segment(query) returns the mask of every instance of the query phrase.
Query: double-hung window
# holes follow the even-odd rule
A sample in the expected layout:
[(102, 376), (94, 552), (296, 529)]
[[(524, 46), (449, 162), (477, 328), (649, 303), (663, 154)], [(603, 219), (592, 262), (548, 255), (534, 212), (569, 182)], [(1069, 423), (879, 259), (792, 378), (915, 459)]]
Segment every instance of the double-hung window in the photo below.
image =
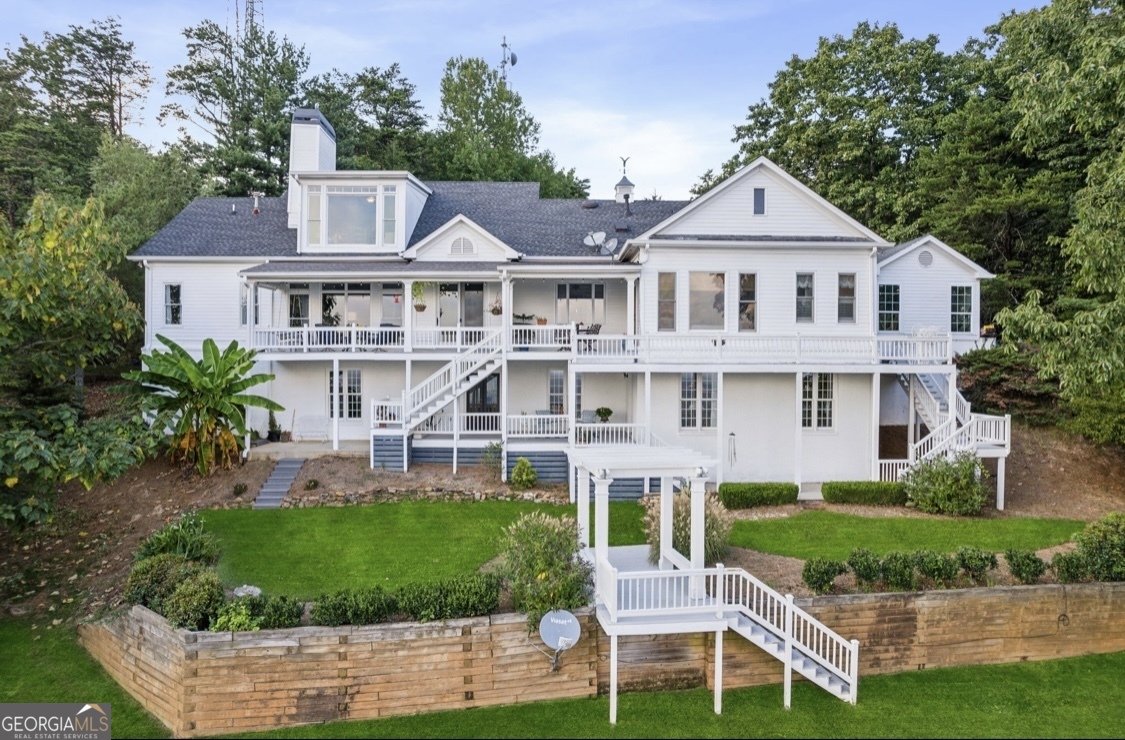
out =
[(802, 379), (801, 423), (802, 428), (824, 430), (832, 429), (834, 425), (834, 375), (823, 373), (804, 373)]
[(182, 325), (182, 290), (180, 284), (164, 284), (164, 306), (165, 318), (164, 323), (167, 325)]
[(951, 286), (951, 332), (972, 332), (972, 286)]
[(260, 322), (260, 300), (257, 288), (248, 284), (242, 283), (240, 291), (240, 326), (246, 326), (250, 320), (251, 303), (252, 305), (253, 326), (257, 326)]
[[(330, 418), (353, 419), (362, 419), (361, 371), (357, 369), (349, 369), (340, 371), (338, 379), (332, 371), (328, 372), (329, 383), (328, 388), (328, 405)], [(336, 405), (332, 403), (335, 394)]]
[(563, 370), (554, 370), (549, 370), (548, 377), (548, 407), (551, 414), (561, 414), (565, 413), (565, 378)]
[(838, 277), (838, 323), (855, 323), (856, 275), (840, 273)]
[(716, 427), (717, 381), (717, 373), (682, 373), (680, 387), (680, 429), (707, 429)]
[(739, 331), (756, 331), (756, 274), (739, 274), (739, 304), (738, 311)]
[(658, 331), (676, 331), (676, 273), (670, 272), (663, 272), (658, 274)]
[(900, 296), (899, 285), (879, 285), (878, 326), (878, 331), (899, 331)]
[(796, 277), (796, 321), (800, 323), (809, 323), (814, 321), (814, 275), (810, 273), (798, 273)]
[(694, 330), (721, 330), (725, 328), (724, 310), (725, 306), (725, 273), (691, 272), (689, 276), (689, 329)]

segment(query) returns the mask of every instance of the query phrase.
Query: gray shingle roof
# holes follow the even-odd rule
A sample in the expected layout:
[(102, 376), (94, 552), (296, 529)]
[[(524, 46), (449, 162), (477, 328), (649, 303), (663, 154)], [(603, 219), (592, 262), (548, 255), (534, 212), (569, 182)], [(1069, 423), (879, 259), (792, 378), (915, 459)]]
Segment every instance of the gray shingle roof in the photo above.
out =
[(877, 261), (881, 262), (893, 256), (909, 249), (930, 237), (928, 234), (887, 248), (879, 249), (877, 255)]
[(807, 235), (788, 236), (784, 235), (711, 235), (703, 234), (656, 234), (653, 239), (665, 240), (700, 241), (736, 241), (759, 242), (798, 242), (821, 243), (836, 243), (871, 242), (871, 240), (865, 237), (825, 236)]
[(379, 275), (389, 273), (456, 272), (467, 272), (496, 273), (499, 266), (505, 263), (477, 261), (451, 262), (411, 262), (399, 259), (362, 261), (351, 260), (329, 261), (273, 261), (243, 270), (241, 274), (249, 276), (264, 276), (280, 274), (315, 273), (347, 273)]
[[(432, 191), (413, 233), (409, 245), (413, 245), (461, 213), (516, 250), (528, 256), (557, 257), (597, 257), (597, 249), (584, 246), (583, 239), (590, 231), (603, 231), (621, 241), (639, 235), (686, 205), (686, 201), (638, 201), (630, 204), (631, 216), (624, 216), (624, 206), (609, 200), (584, 201), (598, 206), (585, 209), (583, 200), (538, 199), (538, 183), (426, 182)], [(297, 231), (287, 227), (287, 197), (261, 198), (259, 215), (252, 215), (253, 198), (197, 198), (134, 254), (138, 257), (238, 257), (261, 258), (297, 256)], [(316, 254), (317, 259), (341, 255)]]

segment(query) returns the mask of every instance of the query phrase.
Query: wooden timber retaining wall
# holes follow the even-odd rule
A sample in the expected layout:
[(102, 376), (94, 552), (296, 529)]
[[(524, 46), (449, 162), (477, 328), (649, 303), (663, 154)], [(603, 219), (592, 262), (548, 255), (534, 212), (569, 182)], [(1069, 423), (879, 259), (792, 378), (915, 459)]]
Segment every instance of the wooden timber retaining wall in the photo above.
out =
[[(80, 640), (113, 677), (177, 735), (186, 736), (267, 729), (289, 725), (593, 695), (608, 688), (609, 640), (599, 629), (590, 609), (578, 612), (585, 636), (564, 658), (560, 672), (551, 674), (546, 658), (526, 642), (526, 619), (514, 614), (427, 624), (399, 624), (335, 628), (313, 627), (252, 633), (195, 633), (171, 629), (164, 619), (139, 606), (119, 618), (80, 626)], [(1125, 650), (1125, 583), (1039, 586), (819, 597), (796, 602), (846, 638), (860, 640), (860, 677), (922, 668), (1040, 660)], [(619, 637), (619, 686), (623, 691), (712, 685), (714, 673), (714, 634)], [(776, 683), (783, 677), (781, 664), (730, 631), (723, 637), (724, 688)]]

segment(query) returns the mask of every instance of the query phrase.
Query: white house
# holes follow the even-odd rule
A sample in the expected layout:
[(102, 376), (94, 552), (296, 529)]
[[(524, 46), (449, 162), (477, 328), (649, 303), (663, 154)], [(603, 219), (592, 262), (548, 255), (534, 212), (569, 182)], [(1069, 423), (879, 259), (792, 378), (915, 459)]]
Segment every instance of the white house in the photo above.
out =
[[(336, 171), (334, 130), (317, 110), (297, 110), (293, 117), (290, 189), (280, 198), (198, 198), (131, 258), (144, 265), (146, 281), (146, 352), (160, 333), (198, 353), (203, 339), (238, 340), (259, 350), (260, 368), (277, 376), (264, 392), (287, 408), (281, 422), (297, 418), (295, 435), (370, 443), (372, 466), (400, 470), (416, 461), (475, 462), (485, 444), (501, 442), (509, 469), (519, 455), (531, 459), (543, 480), (573, 480), (575, 450), (609, 445), (625, 456), (656, 446), (692, 450), (709, 460), (708, 481), (793, 481), (803, 486), (834, 480), (893, 479), (914, 461), (966, 448), (999, 459), (1000, 505), (1009, 435), (1007, 419), (974, 414), (956, 389), (953, 354), (972, 347), (979, 334), (980, 281), (992, 275), (930, 235), (895, 247), (761, 157), (708, 193), (692, 202), (633, 201), (633, 184), (623, 177), (612, 200), (541, 200), (535, 183), (422, 182), (407, 172)], [(614, 495), (640, 494), (650, 480), (616, 480)], [(613, 411), (607, 424), (594, 414), (602, 406)], [(265, 415), (256, 414), (251, 422), (264, 432)], [(880, 439), (899, 454), (881, 454)]]
[[(204, 339), (244, 342), (259, 351), (259, 369), (277, 376), (264, 391), (287, 409), (280, 420), (296, 419), (295, 435), (368, 445), (372, 466), (400, 471), (416, 461), (474, 462), (486, 444), (501, 443), (508, 469), (521, 456), (533, 461), (542, 479), (569, 481), (578, 507), (580, 538), (588, 543), (591, 485), (594, 489), (598, 618), (609, 636), (614, 667), (618, 634), (707, 631), (734, 630), (825, 689), (854, 703), (858, 649), (743, 570), (703, 567), (703, 493), (706, 485), (726, 481), (793, 481), (802, 487), (840, 480), (892, 480), (915, 462), (965, 449), (998, 460), (998, 503), (1002, 508), (1004, 461), (1009, 449), (1009, 419), (975, 414), (956, 389), (955, 353), (971, 347), (978, 337), (980, 281), (992, 276), (932, 236), (893, 246), (762, 157), (693, 202), (634, 201), (633, 184), (623, 177), (612, 200), (547, 200), (529, 183), (422, 182), (408, 172), (335, 171), (335, 131), (317, 110), (297, 110), (293, 119), (289, 191), (281, 198), (200, 198), (191, 204), (133, 256), (146, 270), (146, 352), (161, 333), (198, 354)], [(693, 505), (691, 553), (662, 549), (659, 571), (647, 572), (643, 556), (606, 547), (609, 496), (655, 491), (670, 497), (675, 479), (691, 482)], [(721, 707), (721, 646), (716, 667), (716, 711)], [(616, 713), (616, 668), (611, 679), (611, 717)], [(267, 418), (259, 413), (250, 422), (263, 431)]]

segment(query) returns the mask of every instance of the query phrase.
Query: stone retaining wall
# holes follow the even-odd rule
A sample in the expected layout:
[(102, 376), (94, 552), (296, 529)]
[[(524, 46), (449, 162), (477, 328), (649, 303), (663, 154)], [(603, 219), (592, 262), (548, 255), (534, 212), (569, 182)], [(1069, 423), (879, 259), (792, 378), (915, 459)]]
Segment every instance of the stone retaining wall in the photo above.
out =
[[(513, 614), (438, 623), (329, 628), (313, 627), (252, 633), (195, 633), (171, 629), (164, 619), (139, 606), (114, 620), (80, 626), (80, 641), (113, 676), (177, 735), (216, 734), (343, 719), (357, 719), (569, 697), (592, 696), (608, 687), (609, 643), (589, 609), (579, 612), (584, 638), (566, 655), (559, 673), (550, 672), (547, 659), (527, 642), (526, 619)], [(860, 677), (933, 667), (1042, 660), (1125, 650), (1125, 583), (1056, 585), (816, 597), (795, 602), (846, 638), (860, 640)], [(711, 685), (714, 674), (714, 635), (708, 634), (619, 637), (619, 685), (624, 691)], [(723, 640), (724, 688), (776, 683), (783, 677), (781, 664), (730, 631)]]

